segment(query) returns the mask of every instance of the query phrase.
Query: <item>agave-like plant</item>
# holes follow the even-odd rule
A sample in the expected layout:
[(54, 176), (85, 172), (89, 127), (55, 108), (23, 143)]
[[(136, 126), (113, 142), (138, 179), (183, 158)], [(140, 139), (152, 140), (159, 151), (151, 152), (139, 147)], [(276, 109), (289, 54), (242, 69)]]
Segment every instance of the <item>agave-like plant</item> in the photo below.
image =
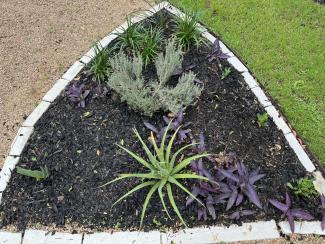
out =
[(198, 154), (185, 158), (181, 158), (178, 162), (178, 158), (184, 150), (193, 146), (193, 144), (186, 145), (178, 150), (172, 155), (172, 146), (180, 127), (173, 134), (167, 145), (165, 145), (167, 135), (171, 122), (170, 122), (162, 138), (160, 145), (158, 147), (152, 132), (151, 133), (150, 140), (153, 146), (154, 152), (151, 152), (148, 146), (146, 145), (136, 129), (132, 129), (142, 146), (148, 159), (143, 158), (122, 146), (120, 145), (116, 145), (126, 152), (139, 163), (143, 165), (148, 171), (144, 173), (136, 173), (122, 174), (117, 178), (101, 186), (108, 185), (120, 180), (128, 178), (139, 178), (145, 180), (140, 184), (138, 185), (118, 199), (113, 205), (112, 207), (119, 202), (130, 195), (139, 190), (146, 187), (150, 187), (150, 188), (144, 202), (140, 222), (140, 228), (142, 227), (143, 221), (147, 207), (151, 199), (152, 195), (157, 191), (164, 209), (169, 218), (171, 219), (165, 204), (163, 190), (166, 189), (167, 195), (170, 203), (174, 211), (183, 224), (186, 225), (175, 202), (173, 193), (172, 186), (178, 187), (185, 192), (192, 198), (199, 202), (204, 207), (203, 203), (198, 199), (178, 181), (186, 178), (187, 179), (210, 180), (206, 177), (191, 173), (181, 173), (192, 161), (200, 158), (210, 156), (206, 153)]

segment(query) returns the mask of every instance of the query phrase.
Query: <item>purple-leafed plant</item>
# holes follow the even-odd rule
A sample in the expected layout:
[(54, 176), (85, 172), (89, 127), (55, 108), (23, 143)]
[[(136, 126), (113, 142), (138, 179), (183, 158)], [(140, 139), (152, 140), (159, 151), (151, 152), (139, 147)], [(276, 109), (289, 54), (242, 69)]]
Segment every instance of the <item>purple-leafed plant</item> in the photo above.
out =
[(321, 194), (320, 198), (321, 202), (322, 216), (321, 227), (323, 231), (325, 228), (325, 195), (323, 194)]
[(227, 184), (223, 188), (223, 193), (227, 195), (228, 199), (226, 210), (229, 210), (233, 205), (237, 206), (241, 204), (244, 200), (244, 196), (248, 197), (249, 200), (259, 208), (262, 208), (262, 206), (256, 191), (254, 184), (266, 175), (259, 173), (259, 169), (255, 170), (250, 173), (242, 162), (240, 162), (234, 167), (227, 170), (223, 169), (219, 169), (219, 171), (223, 176), (227, 178)]
[(222, 70), (222, 66), (220, 60), (221, 59), (226, 59), (230, 57), (230, 56), (222, 52), (221, 48), (220, 47), (219, 39), (217, 37), (215, 41), (214, 41), (212, 50), (210, 54), (209, 53), (207, 57), (209, 60), (209, 62), (216, 60), (217, 63), (220, 70), (221, 72)]
[[(184, 142), (187, 138), (191, 136), (191, 131), (192, 130), (187, 127), (192, 123), (183, 123), (183, 109), (181, 109), (176, 115), (174, 119), (173, 120), (167, 117), (168, 116), (163, 116), (163, 120), (167, 125), (170, 124), (169, 129), (171, 132), (175, 132), (180, 126), (182, 128), (178, 130), (177, 136), (178, 138), (175, 144), (180, 144)], [(145, 126), (156, 134), (156, 139), (159, 143), (160, 142), (167, 128), (167, 126), (165, 126), (161, 129), (159, 129), (153, 125), (147, 122), (143, 122)], [(170, 135), (166, 136), (169, 137)]]
[(295, 217), (298, 218), (305, 220), (311, 220), (315, 218), (311, 215), (311, 214), (304, 210), (295, 208), (292, 208), (292, 202), (288, 193), (286, 193), (285, 198), (285, 203), (282, 203), (278, 201), (273, 199), (269, 199), (269, 201), (272, 205), (278, 209), (283, 212), (283, 216), (286, 216), (288, 220), (290, 227), (292, 233), (294, 233), (295, 227), (294, 223), (294, 219)]
[(184, 67), (180, 67), (176, 68), (172, 75), (173, 76), (180, 76), (185, 72), (187, 72), (191, 70), (197, 66), (196, 64), (191, 64), (186, 66), (183, 68)]
[(256, 211), (250, 210), (244, 210), (240, 211), (237, 211), (233, 213), (229, 216), (230, 219), (239, 220), (241, 217), (246, 216), (252, 215), (256, 213)]
[(80, 107), (84, 108), (86, 105), (85, 100), (88, 96), (90, 94), (90, 90), (88, 90), (84, 89), (84, 84), (81, 84), (80, 86), (73, 84), (68, 88), (67, 93), (69, 100), (78, 105), (78, 107)]
[[(215, 204), (225, 202), (222, 198), (220, 202), (220, 200), (216, 199), (215, 195), (219, 192), (219, 185), (217, 182), (217, 177), (212, 176), (212, 174), (204, 167), (203, 160), (198, 159), (191, 162), (191, 169), (199, 175), (202, 176), (207, 177), (211, 182), (204, 182), (200, 182), (192, 188), (192, 194), (197, 197), (200, 197), (205, 205), (205, 208), (200, 205), (196, 205), (197, 208), (198, 220), (202, 219), (207, 220), (208, 214), (212, 216), (213, 219), (216, 219)], [(193, 142), (193, 154), (198, 153), (202, 153), (206, 152), (205, 139), (203, 134), (201, 132), (199, 143)], [(189, 197), (186, 202), (186, 207), (193, 203), (194, 199), (195, 198)], [(216, 183), (210, 183), (212, 182)]]

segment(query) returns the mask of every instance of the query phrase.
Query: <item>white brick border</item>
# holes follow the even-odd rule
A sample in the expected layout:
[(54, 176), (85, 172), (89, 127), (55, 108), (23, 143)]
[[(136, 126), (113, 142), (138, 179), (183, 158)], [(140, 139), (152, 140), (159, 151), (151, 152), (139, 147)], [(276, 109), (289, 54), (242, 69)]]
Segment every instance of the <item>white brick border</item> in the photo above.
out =
[[(35, 244), (39, 243), (52, 244), (75, 244), (106, 243), (111, 241), (115, 243), (170, 243), (172, 240), (174, 244), (183, 243), (213, 243), (223, 241), (229, 242), (280, 238), (280, 235), (274, 220), (249, 223), (245, 223), (241, 226), (233, 225), (229, 227), (216, 226), (186, 229), (173, 233), (162, 233), (157, 231), (147, 232), (118, 232), (110, 233), (78, 234), (74, 235), (70, 234), (57, 232), (52, 235), (51, 233), (39, 230), (25, 230), (23, 241), (21, 233), (0, 232), (0, 243), (10, 243)], [(24, 122), (12, 144), (9, 154), (5, 161), (4, 166), (0, 174), (0, 203), (1, 201), (2, 193), (5, 189), (10, 179), (12, 170), (14, 169), (20, 158), (19, 158), (29, 138), (33, 131), (33, 127), (38, 120), (65, 88), (95, 56), (95, 51), (92, 47), (88, 52), (72, 65), (44, 96), (41, 102)], [(218, 40), (222, 51), (230, 57), (227, 60), (233, 67), (241, 73), (248, 87), (255, 95), (257, 99), (265, 109), (269, 116), (284, 134), (290, 146), (294, 151), (302, 164), (308, 172), (313, 172), (315, 179), (314, 183), (317, 190), (321, 193), (325, 193), (325, 181), (320, 172), (315, 172), (316, 168), (296, 138), (280, 113), (273, 105), (255, 79), (249, 72), (247, 68), (227, 47), (224, 43)], [(144, 12), (141, 16), (136, 16), (131, 19), (131, 24), (136, 23), (146, 18), (163, 9), (165, 9), (171, 13), (183, 18), (185, 14), (167, 2), (163, 2)], [(320, 227), (320, 222), (296, 222), (296, 233), (325, 235), (325, 233)], [(125, 22), (105, 37), (99, 43), (102, 48), (106, 47), (110, 43), (117, 37), (117, 33), (122, 33), (129, 25)], [(202, 36), (213, 43), (216, 39), (204, 26), (198, 23), (198, 27), (202, 30)], [(280, 222), (279, 225), (282, 233), (287, 234), (291, 233), (287, 222)]]

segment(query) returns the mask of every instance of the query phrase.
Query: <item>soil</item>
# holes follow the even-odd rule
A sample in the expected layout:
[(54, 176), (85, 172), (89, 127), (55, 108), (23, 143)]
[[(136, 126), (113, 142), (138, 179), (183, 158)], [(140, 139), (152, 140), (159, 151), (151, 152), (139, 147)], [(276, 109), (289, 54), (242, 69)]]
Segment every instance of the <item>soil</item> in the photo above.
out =
[[(74, 82), (83, 82), (93, 93), (87, 100), (86, 109), (78, 108), (63, 94), (56, 100), (38, 122), (19, 163), (21, 167), (36, 169), (46, 166), (51, 174), (47, 179), (40, 181), (14, 173), (8, 187), (4, 193), (1, 208), (1, 223), (3, 227), (10, 225), (24, 230), (27, 226), (49, 226), (53, 225), (63, 228), (71, 225), (86, 229), (96, 230), (119, 229), (138, 229), (141, 211), (147, 190), (137, 192), (112, 208), (112, 204), (121, 196), (137, 184), (137, 180), (124, 180), (105, 187), (99, 187), (122, 173), (135, 172), (144, 172), (142, 167), (114, 145), (123, 141), (125, 147), (143, 155), (142, 150), (131, 129), (135, 126), (144, 139), (151, 133), (142, 122), (147, 121), (159, 127), (165, 125), (161, 117), (165, 114), (159, 111), (151, 118), (143, 116), (120, 101), (118, 95), (111, 91), (101, 96), (95, 94), (96, 83), (85, 70)], [(256, 119), (257, 113), (263, 113), (263, 109), (245, 83), (241, 75), (223, 61), (223, 68), (229, 67), (233, 71), (225, 79), (221, 80), (217, 65), (208, 61), (206, 57), (212, 48), (207, 45), (198, 49), (193, 47), (184, 54), (183, 66), (193, 63), (197, 65), (193, 70), (204, 86), (203, 92), (196, 102), (185, 110), (184, 123), (191, 122), (190, 128), (194, 138), (198, 139), (200, 133), (205, 134), (207, 151), (214, 154), (234, 152), (245, 164), (251, 170), (259, 168), (266, 176), (257, 183), (257, 191), (263, 206), (263, 210), (259, 210), (247, 200), (235, 210), (252, 209), (258, 211), (255, 215), (244, 217), (239, 221), (230, 220), (229, 216), (236, 208), (226, 212), (224, 204), (217, 205), (217, 220), (197, 221), (195, 207), (185, 208), (186, 194), (173, 187), (177, 205), (189, 227), (205, 225), (229, 224), (262, 220), (281, 219), (281, 213), (268, 204), (268, 199), (274, 198), (282, 201), (287, 190), (286, 184), (307, 174), (281, 133), (270, 119), (266, 126), (259, 128)], [(148, 207), (144, 224), (145, 230), (158, 229), (179, 228), (180, 224), (176, 216), (172, 215), (173, 221), (168, 220), (162, 209), (158, 196), (154, 195)], [(294, 206), (307, 210), (320, 220), (319, 198), (306, 199), (293, 197)], [(154, 77), (155, 69), (152, 65), (145, 73), (150, 77)], [(212, 170), (216, 167), (215, 163), (204, 161), (208, 168)], [(184, 183), (189, 189), (195, 182), (189, 181)], [(85, 116), (85, 112), (90, 112), (92, 116)]]
[(43, 0), (29, 0), (28, 4), (20, 0), (0, 0), (0, 7), (1, 11), (0, 20), (0, 94), (0, 169), (4, 160), (9, 151), (11, 143), (16, 134), (20, 124), (32, 111), (45, 94), (61, 76), (67, 68), (88, 51), (93, 42), (102, 38), (124, 21), (127, 15), (137, 10), (149, 8), (145, 1), (127, 0), (120, 0), (117, 5), (115, 0), (83, 0), (75, 1), (57, 0), (53, 1)]

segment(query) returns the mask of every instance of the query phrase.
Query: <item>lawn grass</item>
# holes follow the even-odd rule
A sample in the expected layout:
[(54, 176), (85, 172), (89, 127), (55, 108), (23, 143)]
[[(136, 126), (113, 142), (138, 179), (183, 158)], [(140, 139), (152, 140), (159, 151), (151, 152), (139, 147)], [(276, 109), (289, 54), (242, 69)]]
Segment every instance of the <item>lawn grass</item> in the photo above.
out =
[(277, 101), (290, 122), (302, 137), (319, 160), (325, 163), (325, 6), (317, 4), (311, 0), (210, 0), (201, 0), (197, 1), (189, 0), (176, 0), (171, 2), (180, 8), (197, 9), (201, 12), (201, 21), (218, 34), (221, 38), (247, 65), (273, 98)]

